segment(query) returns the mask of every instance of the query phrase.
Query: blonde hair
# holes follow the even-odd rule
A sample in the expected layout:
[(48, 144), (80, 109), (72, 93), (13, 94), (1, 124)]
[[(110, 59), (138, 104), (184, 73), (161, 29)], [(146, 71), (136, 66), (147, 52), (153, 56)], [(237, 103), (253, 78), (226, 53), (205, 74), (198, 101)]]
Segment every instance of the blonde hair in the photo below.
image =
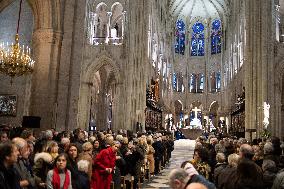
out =
[(128, 138), (127, 137), (123, 137), (122, 143), (124, 144), (128, 144)]
[(216, 159), (218, 163), (222, 163), (226, 161), (226, 157), (225, 157), (224, 153), (217, 153), (216, 158)]
[(228, 156), (228, 164), (233, 167), (237, 167), (239, 158), (239, 155), (235, 153), (231, 154)]
[(112, 135), (108, 135), (105, 140), (106, 144), (108, 145), (112, 145), (114, 141), (114, 139)]
[(91, 142), (85, 142), (82, 146), (83, 151), (88, 151), (93, 149), (93, 144), (92, 146)]

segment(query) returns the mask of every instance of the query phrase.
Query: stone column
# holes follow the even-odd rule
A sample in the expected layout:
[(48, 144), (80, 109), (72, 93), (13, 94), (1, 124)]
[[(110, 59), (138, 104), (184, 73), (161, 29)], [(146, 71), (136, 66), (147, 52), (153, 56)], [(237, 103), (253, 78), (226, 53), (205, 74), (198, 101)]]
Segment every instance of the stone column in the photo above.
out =
[(56, 100), (58, 92), (57, 86), (58, 78), (59, 61), (62, 39), (62, 33), (54, 31), (50, 29), (38, 29), (34, 31), (33, 38), (33, 51), (35, 62), (35, 66), (32, 81), (31, 103), (30, 106), (30, 115), (37, 116), (41, 116), (41, 129), (45, 129), (55, 127), (56, 117), (56, 111), (57, 105)]
[[(244, 62), (245, 70), (245, 100), (245, 108), (246, 108), (245, 112), (246, 116), (245, 121), (246, 129), (257, 129), (257, 133), (256, 137), (260, 137), (259, 136), (263, 129), (262, 120), (263, 122), (263, 107), (262, 109), (263, 102), (268, 102), (268, 74), (269, 72), (268, 67), (271, 57), (271, 52), (273, 52), (269, 43), (272, 39), (271, 38), (271, 33), (268, 26), (271, 18), (271, 2), (264, 0), (251, 0), (249, 1), (245, 1), (246, 37), (245, 46)], [(246, 138), (249, 138), (249, 132), (246, 132)]]
[(107, 27), (107, 31), (106, 42), (108, 42), (108, 38), (112, 37), (111, 36), (111, 20), (112, 12), (107, 12), (108, 22)]

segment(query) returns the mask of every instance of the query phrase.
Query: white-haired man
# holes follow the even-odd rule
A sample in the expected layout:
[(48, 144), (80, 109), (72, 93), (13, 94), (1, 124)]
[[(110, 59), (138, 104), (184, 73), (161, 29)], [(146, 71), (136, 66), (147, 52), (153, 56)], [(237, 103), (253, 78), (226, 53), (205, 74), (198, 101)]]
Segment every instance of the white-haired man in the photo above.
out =
[(176, 169), (174, 169), (170, 172), (169, 177), (169, 184), (172, 189), (184, 189), (186, 186), (189, 180), (190, 179), (188, 174), (184, 169), (180, 168)]
[(17, 137), (13, 139), (12, 142), (18, 149), (19, 153), (19, 157), (17, 163), (15, 163), (15, 168), (17, 171), (20, 177), (20, 184), (21, 188), (26, 189), (35, 187), (35, 180), (28, 168), (30, 151), (27, 141), (25, 139), (18, 137)]
[(76, 189), (90, 189), (90, 182), (88, 174), (87, 175), (89, 168), (89, 161), (85, 160), (81, 160), (77, 162), (78, 170), (78, 185)]

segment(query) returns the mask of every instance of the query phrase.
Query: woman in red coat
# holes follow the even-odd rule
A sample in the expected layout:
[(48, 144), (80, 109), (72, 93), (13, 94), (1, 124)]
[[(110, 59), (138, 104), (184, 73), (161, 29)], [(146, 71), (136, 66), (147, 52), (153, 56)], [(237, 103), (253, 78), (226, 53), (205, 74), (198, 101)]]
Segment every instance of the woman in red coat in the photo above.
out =
[(99, 154), (96, 157), (94, 161), (94, 167), (92, 179), (92, 189), (109, 189), (111, 184), (112, 178), (112, 172), (115, 166), (116, 155), (117, 147), (115, 143), (113, 141), (110, 146), (108, 148), (101, 150)]

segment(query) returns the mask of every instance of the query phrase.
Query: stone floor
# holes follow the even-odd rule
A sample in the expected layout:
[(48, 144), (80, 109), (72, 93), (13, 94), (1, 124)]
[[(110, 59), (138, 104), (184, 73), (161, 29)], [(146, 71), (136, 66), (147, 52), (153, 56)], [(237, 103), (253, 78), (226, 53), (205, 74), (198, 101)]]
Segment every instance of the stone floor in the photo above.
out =
[(179, 168), (182, 162), (192, 159), (192, 158), (195, 142), (194, 140), (183, 139), (175, 141), (175, 148), (173, 152), (172, 153), (172, 157), (169, 164), (167, 165), (165, 169), (162, 170), (160, 175), (153, 177), (149, 182), (145, 181), (142, 187), (142, 188), (147, 189), (167, 189), (169, 188), (168, 181), (168, 176), (171, 170), (175, 168)]

